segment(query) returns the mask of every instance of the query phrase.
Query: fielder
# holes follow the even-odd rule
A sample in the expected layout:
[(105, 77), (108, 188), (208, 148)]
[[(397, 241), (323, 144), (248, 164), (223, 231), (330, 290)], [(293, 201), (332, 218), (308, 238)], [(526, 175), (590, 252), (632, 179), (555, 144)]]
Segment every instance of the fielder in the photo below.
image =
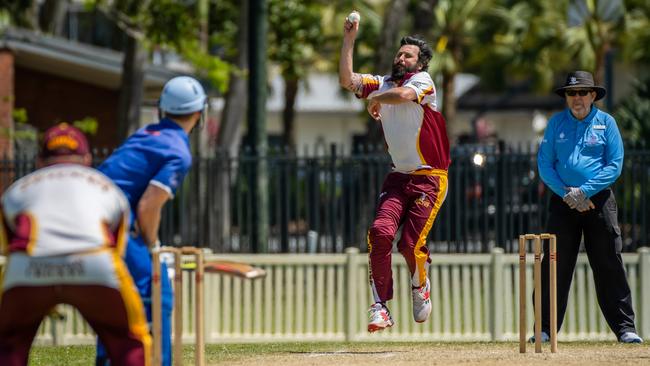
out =
[[(199, 123), (206, 108), (206, 94), (198, 81), (190, 77), (182, 76), (169, 80), (164, 87), (160, 98), (159, 107), (162, 119), (157, 123), (148, 125), (131, 135), (98, 169), (115, 182), (126, 194), (131, 208), (132, 218), (125, 260), (146, 307), (147, 319), (151, 323), (151, 295), (152, 261), (150, 249), (158, 243), (158, 233), (162, 209), (165, 203), (172, 198), (190, 168), (192, 161), (189, 139), (189, 133)], [(173, 294), (168, 276), (163, 275), (161, 279), (162, 285), (162, 310), (163, 314), (162, 329), (163, 365), (171, 365), (171, 315), (173, 304)], [(97, 365), (105, 365), (106, 357), (103, 347), (99, 343), (97, 353)], [(161, 273), (167, 273), (166, 265), (162, 262)]]
[(2, 286), (0, 306), (0, 365), (27, 365), (30, 348), (41, 321), (56, 304), (66, 303), (76, 307), (107, 347), (109, 359), (116, 365), (148, 365), (150, 361), (151, 342), (142, 302), (121, 257), (126, 240), (129, 215), (128, 203), (121, 190), (102, 174), (89, 167), (91, 160), (87, 141), (81, 132), (72, 126), (62, 123), (48, 130), (45, 135), (40, 155), (40, 165), (44, 167), (17, 181), (2, 196), (3, 225), (0, 231), (0, 245), (3, 253), (8, 255)]
[(368, 232), (368, 246), (370, 266), (370, 283), (375, 303), (369, 309), (368, 331), (372, 332), (391, 327), (394, 322), (385, 303), (393, 298), (391, 262), (392, 243), (398, 229), (402, 225), (402, 233), (398, 246), (408, 265), (412, 278), (413, 317), (416, 322), (424, 322), (431, 312), (430, 285), (427, 276), (427, 266), (430, 261), (426, 238), (441, 207), (447, 193), (447, 170), (450, 163), (449, 150), (445, 120), (437, 110), (434, 84), (427, 70), (432, 54), (431, 48), (422, 40), (415, 37), (404, 37), (394, 60), (391, 74), (383, 76), (354, 73), (352, 68), (354, 43), (360, 22), (349, 16), (344, 25), (344, 35), (339, 68), (339, 79), (341, 86), (368, 100), (368, 111), (373, 118), (381, 122), (386, 143), (393, 162), (393, 171), (385, 178), (379, 198), (375, 219)]

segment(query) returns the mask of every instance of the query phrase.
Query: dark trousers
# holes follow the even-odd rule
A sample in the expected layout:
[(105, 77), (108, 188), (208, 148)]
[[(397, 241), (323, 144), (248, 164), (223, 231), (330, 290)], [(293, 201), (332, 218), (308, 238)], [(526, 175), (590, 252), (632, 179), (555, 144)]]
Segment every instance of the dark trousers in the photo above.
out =
[[(557, 235), (557, 311), (558, 330), (560, 329), (565, 315), (569, 293), (582, 237), (584, 235), (584, 245), (593, 274), (599, 306), (611, 330), (619, 337), (626, 332), (635, 332), (634, 317), (631, 294), (621, 256), (622, 242), (617, 219), (617, 204), (611, 189), (605, 189), (590, 198), (597, 208), (581, 213), (568, 207), (558, 195), (552, 195), (549, 207), (548, 232)], [(549, 334), (549, 295), (548, 278), (549, 274), (548, 243), (545, 243), (542, 264), (542, 330)]]

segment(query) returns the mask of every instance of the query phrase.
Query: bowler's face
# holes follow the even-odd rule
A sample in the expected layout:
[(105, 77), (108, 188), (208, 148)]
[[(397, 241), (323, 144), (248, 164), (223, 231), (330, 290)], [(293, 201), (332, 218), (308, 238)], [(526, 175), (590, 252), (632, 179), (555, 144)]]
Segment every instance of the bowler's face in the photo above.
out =
[(396, 55), (394, 61), (394, 65), (399, 65), (403, 66), (406, 71), (409, 72), (417, 71), (418, 67), (419, 54), (420, 50), (418, 46), (414, 45), (402, 45)]
[[(586, 117), (591, 111), (591, 107), (596, 97), (596, 92), (591, 90), (576, 90), (575, 95), (565, 94), (566, 96), (567, 105), (570, 109), (574, 117), (578, 119), (582, 119)], [(586, 91), (586, 95), (579, 95), (585, 93)]]

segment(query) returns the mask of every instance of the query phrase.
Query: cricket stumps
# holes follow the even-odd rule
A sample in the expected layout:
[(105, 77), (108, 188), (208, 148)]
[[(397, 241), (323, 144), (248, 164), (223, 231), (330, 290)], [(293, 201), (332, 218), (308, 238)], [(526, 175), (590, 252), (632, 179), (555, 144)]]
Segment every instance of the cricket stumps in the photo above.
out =
[(541, 325), (542, 321), (542, 285), (541, 267), (542, 245), (546, 239), (549, 245), (549, 289), (550, 333), (551, 353), (557, 352), (557, 286), (556, 275), (557, 269), (556, 236), (553, 234), (542, 233), (544, 234), (525, 234), (519, 236), (519, 345), (520, 353), (526, 353), (526, 336), (527, 330), (526, 307), (527, 302), (526, 283), (526, 267), (527, 243), (532, 241), (534, 252), (534, 271), (533, 275), (534, 283), (534, 303), (535, 327), (534, 331), (535, 339), (535, 353), (542, 353)]
[(171, 253), (174, 257), (174, 318), (173, 357), (175, 365), (182, 365), (182, 333), (183, 329), (182, 296), (182, 270), (181, 263), (183, 255), (193, 255), (197, 266), (194, 271), (195, 308), (194, 312), (195, 328), (195, 365), (200, 366), (205, 365), (204, 314), (204, 267), (203, 252), (201, 248), (191, 247), (162, 247), (152, 250), (152, 265), (153, 269), (152, 290), (152, 317), (153, 351), (152, 364), (156, 366), (161, 365), (162, 359), (162, 306), (160, 260), (160, 253)]

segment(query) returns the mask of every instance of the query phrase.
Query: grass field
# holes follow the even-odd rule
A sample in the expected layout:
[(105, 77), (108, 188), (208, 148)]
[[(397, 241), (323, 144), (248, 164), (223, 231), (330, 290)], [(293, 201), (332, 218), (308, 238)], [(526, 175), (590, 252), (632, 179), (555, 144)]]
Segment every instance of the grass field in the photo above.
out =
[[(612, 342), (560, 343), (558, 353), (552, 355), (547, 344), (544, 348), (544, 354), (534, 354), (534, 345), (528, 345), (528, 354), (519, 354), (517, 343), (510, 342), (506, 343), (396, 343), (378, 342), (376, 343), (280, 343), (208, 345), (206, 349), (206, 360), (208, 365), (289, 365), (293, 366), (304, 365), (328, 366), (333, 364), (337, 366), (346, 365), (366, 365), (370, 366), (385, 365), (395, 366), (408, 365), (499, 365), (547, 365), (551, 363), (558, 365), (635, 365), (650, 365), (650, 348), (647, 344), (625, 345)], [(30, 365), (57, 366), (90, 365), (94, 363), (94, 347), (88, 346), (43, 347), (34, 347), (30, 356)], [(186, 345), (183, 356), (185, 365), (193, 365), (192, 347)]]

